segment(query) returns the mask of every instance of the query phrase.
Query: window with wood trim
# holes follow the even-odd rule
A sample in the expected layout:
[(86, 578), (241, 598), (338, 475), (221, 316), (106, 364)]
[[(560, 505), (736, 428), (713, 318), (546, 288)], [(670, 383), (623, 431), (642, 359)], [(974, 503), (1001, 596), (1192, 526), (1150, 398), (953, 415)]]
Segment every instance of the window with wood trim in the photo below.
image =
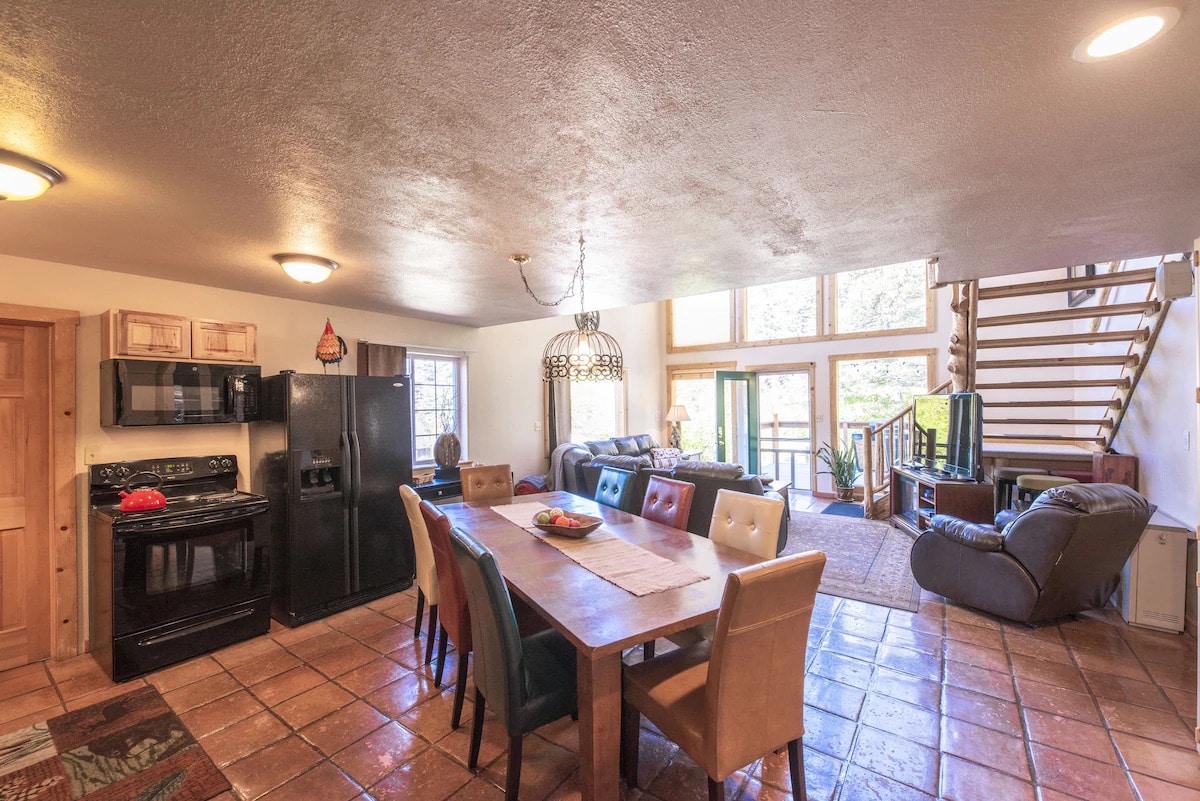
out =
[(935, 327), (934, 293), (929, 289), (926, 262), (922, 260), (819, 277), (807, 277), (777, 283), (669, 300), (667, 308), (668, 353), (797, 343), (809, 341), (933, 331)]
[(735, 322), (734, 291), (723, 291), (677, 299), (669, 302), (668, 313), (668, 348), (672, 350), (714, 347), (727, 347), (735, 344)]
[(830, 276), (833, 325), (832, 334), (846, 336), (885, 332), (892, 334), (910, 331), (930, 331), (934, 322), (932, 307), (932, 294), (928, 287), (927, 268), (925, 260), (920, 260), (873, 268), (839, 273)]
[(843, 443), (852, 441), (861, 436), (861, 428), (869, 423), (886, 419), (911, 402), (914, 395), (927, 393), (932, 386), (935, 370), (933, 348), (909, 351), (838, 355), (830, 357), (832, 428), (837, 439)]
[(684, 453), (698, 453), (701, 460), (714, 460), (716, 451), (716, 406), (715, 371), (721, 369), (734, 369), (736, 362), (724, 362), (690, 365), (672, 365), (667, 367), (669, 406), (684, 405), (691, 420), (681, 423), (681, 443)]

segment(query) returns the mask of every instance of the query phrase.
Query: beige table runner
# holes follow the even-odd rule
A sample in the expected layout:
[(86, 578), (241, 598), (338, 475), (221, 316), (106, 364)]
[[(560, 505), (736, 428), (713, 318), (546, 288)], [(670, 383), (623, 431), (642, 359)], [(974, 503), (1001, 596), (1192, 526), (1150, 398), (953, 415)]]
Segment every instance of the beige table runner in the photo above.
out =
[(541, 539), (590, 572), (639, 597), (699, 582), (709, 577), (681, 564), (653, 553), (642, 547), (624, 540), (601, 527), (581, 540), (546, 534), (535, 527), (530, 522), (538, 512), (550, 508), (541, 503), (530, 502), (496, 507), (491, 507), (493, 511)]

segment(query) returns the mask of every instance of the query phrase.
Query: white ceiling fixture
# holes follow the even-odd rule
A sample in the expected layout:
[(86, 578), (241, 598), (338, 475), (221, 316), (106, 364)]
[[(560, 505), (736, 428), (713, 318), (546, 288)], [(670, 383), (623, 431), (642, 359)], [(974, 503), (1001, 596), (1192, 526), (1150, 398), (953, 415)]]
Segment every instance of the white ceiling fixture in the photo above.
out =
[(0, 200), (20, 201), (36, 198), (64, 179), (63, 174), (55, 168), (41, 161), (10, 151), (0, 150)]
[(340, 267), (338, 263), (323, 257), (296, 253), (281, 253), (271, 257), (278, 262), (287, 275), (299, 282), (306, 284), (320, 283), (328, 279), (332, 272)]
[(1075, 60), (1084, 63), (1092, 63), (1125, 53), (1146, 43), (1170, 30), (1180, 18), (1181, 12), (1177, 6), (1164, 5), (1144, 9), (1125, 16), (1088, 36), (1075, 47), (1072, 56)]

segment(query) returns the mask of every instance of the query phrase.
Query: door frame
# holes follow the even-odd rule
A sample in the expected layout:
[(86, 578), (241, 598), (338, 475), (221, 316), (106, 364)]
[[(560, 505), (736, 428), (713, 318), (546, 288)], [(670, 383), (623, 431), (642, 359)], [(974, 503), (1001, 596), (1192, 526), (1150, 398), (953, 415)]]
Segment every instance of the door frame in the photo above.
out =
[(78, 525), (75, 481), (76, 465), (76, 332), (81, 318), (78, 311), (7, 304), (0, 304), (0, 323), (50, 328), (50, 394), (49, 413), (50, 449), (49, 460), (52, 485), (47, 518), (50, 522), (51, 540), (48, 544), (51, 575), (44, 578), (52, 589), (51, 610), (53, 629), (51, 640), (51, 658), (62, 660), (78, 654), (80, 649), (78, 574)]
[(816, 362), (795, 362), (745, 366), (746, 370), (760, 375), (765, 374), (781, 374), (807, 372), (809, 379), (809, 416), (808, 423), (810, 435), (809, 476), (810, 492), (816, 491), (816, 460), (815, 456), (816, 446)]

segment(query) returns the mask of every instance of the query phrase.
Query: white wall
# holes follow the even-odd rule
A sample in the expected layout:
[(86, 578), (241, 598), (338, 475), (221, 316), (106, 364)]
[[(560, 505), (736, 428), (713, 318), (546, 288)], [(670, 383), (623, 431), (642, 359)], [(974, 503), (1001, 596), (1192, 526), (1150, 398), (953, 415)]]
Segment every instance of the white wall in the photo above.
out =
[[(1195, 392), (1197, 384), (1197, 326), (1195, 295), (1175, 300), (1168, 311), (1163, 328), (1114, 443), (1116, 452), (1137, 455), (1139, 462), (1139, 490), (1163, 511), (1186, 525), (1195, 527), (1200, 520), (1200, 503), (1196, 490), (1200, 476), (1197, 469), (1197, 427)], [(1118, 287), (1110, 298), (1110, 303), (1142, 302), (1146, 297), (1146, 286)], [(1124, 354), (1128, 344), (1116, 343), (1078, 347), (1076, 355)], [(1153, 268), (1159, 259), (1129, 260), (1126, 270)], [(1080, 377), (1090, 374), (1114, 375), (1116, 368), (1102, 370), (1079, 370)], [(1113, 329), (1130, 327), (1130, 319), (1122, 319)]]

